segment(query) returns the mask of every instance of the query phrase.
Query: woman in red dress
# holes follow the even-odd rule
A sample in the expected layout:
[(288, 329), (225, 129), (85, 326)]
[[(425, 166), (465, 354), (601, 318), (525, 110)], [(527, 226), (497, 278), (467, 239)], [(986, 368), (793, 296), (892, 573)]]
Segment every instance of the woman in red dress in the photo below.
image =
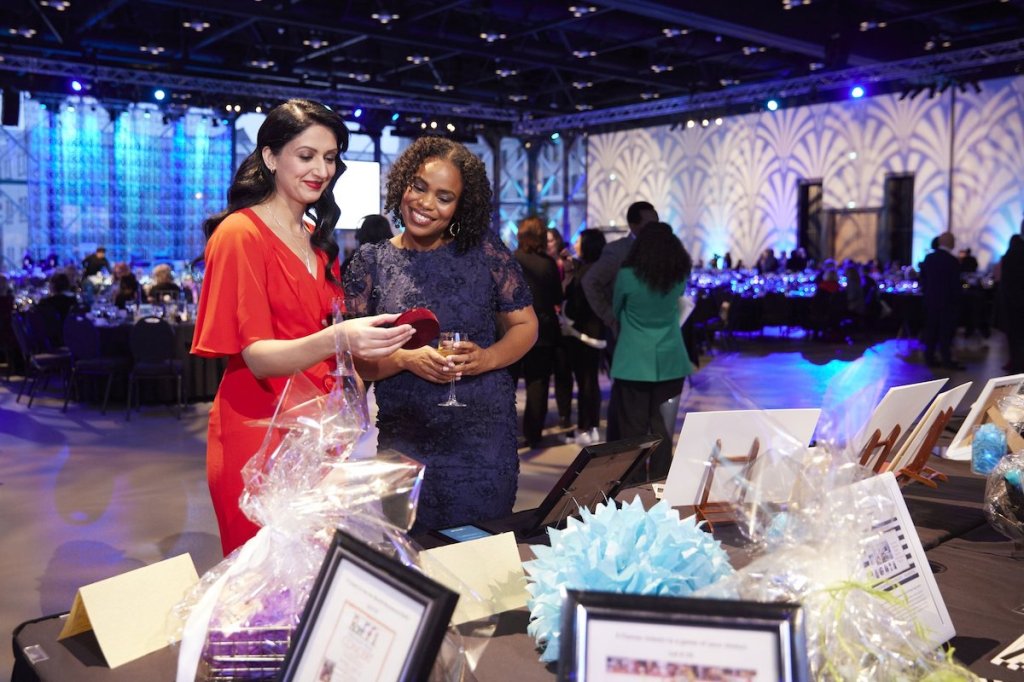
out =
[[(348, 132), (341, 118), (327, 107), (309, 100), (291, 100), (271, 110), (258, 132), (256, 148), (239, 167), (228, 193), (228, 209), (204, 222), (206, 269), (200, 299), (192, 352), (205, 357), (227, 356), (228, 364), (210, 413), (207, 452), (208, 480), (225, 556), (245, 542), (259, 529), (238, 508), (242, 489), (241, 468), (262, 444), (264, 429), (246, 426), (247, 421), (270, 417), (289, 375), (301, 371), (317, 386), (325, 386), (325, 377), (334, 367), (334, 334), (329, 325), (333, 299), (342, 295), (337, 272), (338, 249), (332, 233), (340, 212), (332, 191), (345, 166), (338, 156), (347, 149)], [(355, 356), (371, 359), (387, 356), (406, 342), (414, 332), (409, 325), (387, 327), (398, 315), (380, 315), (341, 322)]]

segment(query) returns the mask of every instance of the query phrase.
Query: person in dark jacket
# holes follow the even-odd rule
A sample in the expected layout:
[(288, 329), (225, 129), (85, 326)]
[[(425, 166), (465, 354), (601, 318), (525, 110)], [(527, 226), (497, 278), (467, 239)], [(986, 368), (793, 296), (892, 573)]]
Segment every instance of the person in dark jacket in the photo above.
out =
[(521, 220), (518, 231), (518, 247), (514, 254), (521, 267), (533, 297), (533, 305), (538, 321), (538, 337), (536, 343), (521, 360), (519, 374), (526, 381), (526, 401), (523, 420), (523, 435), (529, 447), (536, 448), (540, 443), (547, 414), (548, 395), (555, 349), (561, 340), (561, 333), (557, 312), (562, 300), (562, 289), (556, 263), (546, 253), (547, 230), (540, 218), (531, 216)]
[(951, 232), (944, 232), (936, 238), (937, 248), (926, 256), (921, 266), (920, 283), (923, 294), (924, 322), (923, 339), (925, 346), (924, 358), (928, 366), (938, 366), (937, 353), (940, 357), (942, 366), (949, 369), (963, 369), (962, 365), (954, 361), (952, 355), (952, 343), (959, 320), (962, 291), (959, 260), (952, 251), (956, 241)]
[(580, 261), (573, 276), (566, 287), (565, 317), (571, 327), (563, 338), (569, 361), (577, 386), (577, 422), (578, 432), (573, 439), (577, 445), (590, 445), (601, 441), (598, 429), (601, 405), (601, 394), (599, 384), (599, 373), (602, 349), (606, 344), (603, 340), (604, 324), (590, 306), (581, 283), (582, 277), (599, 258), (606, 242), (605, 236), (600, 229), (585, 229), (579, 234), (577, 251)]
[(1010, 239), (1008, 248), (1000, 262), (1000, 273), (997, 303), (1002, 327), (1006, 334), (1009, 354), (1009, 359), (1004, 368), (1011, 374), (1024, 372), (1024, 237), (1015, 233)]

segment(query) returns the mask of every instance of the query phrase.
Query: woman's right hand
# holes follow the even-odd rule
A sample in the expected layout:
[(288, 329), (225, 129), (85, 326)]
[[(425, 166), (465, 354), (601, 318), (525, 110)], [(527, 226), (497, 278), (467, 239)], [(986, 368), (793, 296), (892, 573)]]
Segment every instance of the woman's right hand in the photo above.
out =
[(400, 316), (396, 314), (384, 314), (346, 320), (340, 323), (342, 329), (347, 335), (350, 349), (354, 356), (369, 360), (378, 359), (390, 355), (399, 349), (413, 336), (414, 328), (408, 324), (391, 327), (381, 326), (391, 324)]
[(417, 349), (401, 351), (399, 363), (402, 368), (413, 373), (417, 376), (432, 383), (445, 384), (449, 382), (453, 375), (452, 371), (446, 371), (446, 367), (450, 370), (452, 366), (447, 358), (441, 355), (436, 349), (428, 345)]

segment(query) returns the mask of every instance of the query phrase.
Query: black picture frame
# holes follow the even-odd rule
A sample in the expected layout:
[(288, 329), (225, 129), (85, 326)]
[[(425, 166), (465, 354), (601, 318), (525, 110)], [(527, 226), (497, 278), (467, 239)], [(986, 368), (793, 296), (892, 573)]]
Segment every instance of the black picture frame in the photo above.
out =
[[(600, 682), (620, 672), (654, 674), (685, 673), (685, 667), (692, 666), (696, 674), (708, 673), (697, 668), (720, 668), (724, 679), (775, 680), (790, 682), (810, 681), (803, 610), (799, 604), (756, 602), (593, 592), (568, 590), (562, 606), (558, 679), (564, 682), (574, 681)], [(596, 657), (603, 657), (605, 667), (594, 670)]]
[[(415, 570), (385, 555), (340, 528), (335, 534), (290, 645), (279, 679), (288, 682), (320, 679), (326, 666), (333, 666), (336, 660), (328, 657), (328, 651), (349, 667), (355, 664), (374, 666), (381, 662), (380, 672), (366, 671), (370, 679), (426, 680), (433, 666), (458, 600), (458, 594)], [(344, 617), (348, 625), (341, 625)]]

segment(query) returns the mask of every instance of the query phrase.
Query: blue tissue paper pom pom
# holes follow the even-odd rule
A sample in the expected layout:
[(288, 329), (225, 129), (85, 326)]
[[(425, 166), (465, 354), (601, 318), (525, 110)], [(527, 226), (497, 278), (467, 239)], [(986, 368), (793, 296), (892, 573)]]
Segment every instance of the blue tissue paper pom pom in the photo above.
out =
[(598, 505), (594, 514), (585, 508), (581, 510), (581, 520), (570, 518), (564, 530), (549, 529), (550, 546), (536, 545), (531, 547), (537, 559), (523, 564), (528, 573), (529, 606), (532, 616), (527, 632), (544, 648), (540, 660), (544, 662), (557, 661), (559, 653), (560, 615), (563, 594), (566, 589), (649, 595), (686, 596), (733, 573), (727, 554), (716, 541), (697, 524), (693, 517), (681, 521), (677, 511), (663, 501), (646, 511), (637, 497), (633, 502), (617, 507), (614, 503)]
[(1006, 436), (1003, 430), (994, 424), (987, 423), (978, 427), (974, 435), (972, 446), (972, 469), (975, 473), (986, 475), (992, 471), (1006, 453)]

